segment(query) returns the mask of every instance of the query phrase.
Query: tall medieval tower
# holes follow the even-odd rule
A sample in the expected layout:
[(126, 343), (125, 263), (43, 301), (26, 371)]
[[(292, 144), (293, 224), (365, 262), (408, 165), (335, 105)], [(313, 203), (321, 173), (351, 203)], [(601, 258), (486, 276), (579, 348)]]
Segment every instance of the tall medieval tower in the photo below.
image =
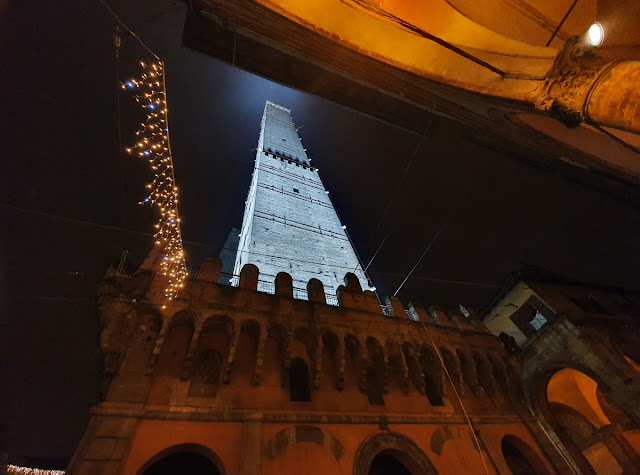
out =
[[(153, 251), (134, 275), (107, 274), (98, 289), (105, 390), (102, 400), (92, 409), (90, 423), (66, 472), (81, 475), (107, 474), (150, 475), (182, 473), (215, 475), (328, 474), (381, 474), (442, 475), (464, 473), (539, 475), (553, 473), (576, 473), (546, 430), (526, 407), (522, 387), (522, 351), (510, 347), (509, 352), (479, 319), (469, 319), (458, 311), (411, 305), (408, 310), (395, 296), (382, 309), (375, 294), (362, 285), (367, 281), (344, 229), (298, 138), (289, 110), (268, 102), (265, 108), (254, 173), (245, 210), (234, 274), (240, 274), (236, 287), (218, 283), (224, 265), (220, 258), (206, 258), (172, 302), (165, 301), (166, 278), (160, 271), (161, 254)], [(603, 440), (621, 467), (632, 467), (636, 461), (622, 431), (610, 426)], [(550, 322), (558, 320), (550, 305), (536, 307)], [(533, 335), (533, 328), (522, 315), (516, 319), (523, 331)], [(530, 300), (557, 302), (553, 296)], [(232, 247), (237, 232), (228, 239), (226, 247)], [(502, 313), (496, 317), (498, 323), (508, 318)]]
[(262, 119), (253, 175), (245, 208), (234, 272), (237, 277), (245, 264), (254, 264), (259, 268), (261, 279), (258, 289), (273, 293), (272, 288), (276, 275), (280, 272), (286, 272), (293, 277), (294, 296), (304, 297), (307, 282), (313, 278), (320, 280), (331, 302), (346, 273), (351, 272), (357, 276), (363, 288), (368, 289), (367, 280), (355, 251), (326, 191), (316, 168), (312, 167), (292, 119), (290, 110), (267, 100)]

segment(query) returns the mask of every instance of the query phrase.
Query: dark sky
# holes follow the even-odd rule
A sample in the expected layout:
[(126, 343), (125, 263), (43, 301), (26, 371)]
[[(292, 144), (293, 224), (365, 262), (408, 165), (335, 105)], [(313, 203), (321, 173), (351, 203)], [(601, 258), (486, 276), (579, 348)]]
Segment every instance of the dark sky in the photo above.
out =
[[(265, 99), (290, 107), (302, 138), (363, 260), (367, 263), (387, 233), (387, 238), (369, 272), (382, 297), (394, 291), (440, 229), (444, 230), (400, 293), (402, 299), (447, 306), (461, 303), (477, 307), (487, 303), (508, 273), (529, 263), (576, 279), (638, 288), (640, 213), (629, 205), (545, 171), (476, 146), (468, 138), (470, 130), (445, 119), (435, 118), (425, 140), (317, 97), (281, 86), (181, 47), (181, 36), (185, 5), (177, 1), (129, 2), (118, 0), (109, 3), (166, 63), (171, 134), (177, 184), (182, 189), (180, 210), (189, 265), (197, 266), (205, 255), (217, 255), (230, 228), (240, 226)], [(124, 248), (130, 251), (129, 269), (133, 271), (150, 247), (154, 211), (136, 205), (145, 195), (146, 163), (119, 154), (114, 22), (99, 1), (0, 2), (2, 138), (0, 277), (0, 397), (0, 448), (12, 456), (69, 459), (85, 429), (90, 406), (97, 403), (100, 351), (94, 287), (109, 265), (117, 263)], [(119, 80), (138, 74), (137, 61), (150, 58), (130, 36), (122, 41)], [(121, 97), (122, 147), (130, 145), (139, 114), (129, 94)]]

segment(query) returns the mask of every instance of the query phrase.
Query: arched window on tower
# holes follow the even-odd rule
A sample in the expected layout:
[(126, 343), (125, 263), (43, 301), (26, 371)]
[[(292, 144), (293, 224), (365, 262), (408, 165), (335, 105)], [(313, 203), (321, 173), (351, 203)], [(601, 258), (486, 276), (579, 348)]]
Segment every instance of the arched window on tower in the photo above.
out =
[(290, 363), (290, 372), (289, 376), (290, 390), (290, 401), (295, 401), (308, 402), (312, 399), (310, 398), (309, 371), (306, 362), (301, 358), (293, 358)]

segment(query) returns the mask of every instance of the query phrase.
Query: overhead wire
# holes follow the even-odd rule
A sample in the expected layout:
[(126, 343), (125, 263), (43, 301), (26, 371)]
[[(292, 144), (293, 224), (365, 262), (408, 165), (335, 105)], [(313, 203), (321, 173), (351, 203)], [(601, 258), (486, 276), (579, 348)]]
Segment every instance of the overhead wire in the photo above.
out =
[[(21, 211), (50, 216), (76, 223), (94, 226), (106, 229), (133, 233), (148, 236), (154, 236), (150, 234), (124, 228), (124, 213), (122, 217), (123, 223), (123, 227), (120, 228), (58, 215), (25, 209), (9, 205), (2, 204), (2, 206), (8, 206)], [(104, 0), (98, 0), (108, 11), (118, 23), (121, 26), (147, 50), (152, 56), (162, 63), (160, 57), (130, 28), (126, 24)], [(345, 229), (345, 233), (356, 255), (365, 276), (370, 281), (367, 272), (373, 260), (377, 255), (385, 242), (390, 233), (391, 228), (386, 234), (367, 265), (363, 266), (362, 261), (357, 251), (349, 234)], [(440, 234), (443, 228), (440, 229), (434, 240), (425, 251), (417, 263), (394, 294), (395, 296), (401, 288)], [(406, 166), (400, 179), (401, 182), (403, 180), (420, 148), (421, 142), (419, 142)], [(389, 208), (397, 196), (398, 192), (397, 190), (387, 205), (377, 226), (381, 224)], [(119, 29), (117, 29), (116, 42), (116, 74), (118, 74), (119, 42)], [(119, 145), (121, 145), (120, 112), (119, 95), (118, 95), (118, 129)], [(123, 172), (121, 169), (121, 189), (122, 199), (124, 199)], [(425, 136), (432, 123), (432, 118), (420, 138)], [(166, 79), (163, 67), (163, 85), (165, 88), (165, 98), (166, 96)], [(187, 241), (184, 243), (205, 246), (207, 244)], [(235, 161), (241, 163), (245, 166), (251, 166), (250, 164), (233, 159), (230, 161)], [(260, 169), (267, 173), (279, 174), (274, 171)], [(333, 205), (331, 197), (329, 198)]]
[(451, 376), (446, 366), (443, 358), (433, 339), (424, 322), (420, 320), (425, 333), (429, 339), (432, 346), (448, 379), (463, 412), (468, 425), (469, 425), (471, 433), (476, 445), (482, 461), (484, 470), (487, 475), (489, 475), (488, 467), (481, 446), (474, 427), (462, 400)]
[(445, 229), (449, 222), (448, 219), (440, 228), (429, 244), (420, 257), (416, 263), (412, 268), (400, 285), (396, 290), (392, 296), (396, 296), (401, 289), (425, 256), (431, 248), (435, 243), (442, 232)]
[(454, 216), (462, 207), (475, 188), (477, 183), (470, 187), (466, 193), (458, 202), (457, 206), (450, 214), (446, 221), (442, 225), (436, 234), (420, 257), (416, 263), (412, 268), (400, 285), (396, 290), (393, 295), (396, 296), (397, 294), (411, 276), (417, 267), (425, 256), (437, 241), (440, 235), (448, 225), (451, 221)]
[(162, 62), (161, 58), (152, 51), (133, 30), (128, 27), (120, 18), (108, 4), (103, 0), (98, 0), (109, 12), (118, 23), (134, 38), (155, 58), (159, 61)]
[[(393, 202), (399, 194), (401, 185), (414, 159), (415, 158), (424, 138), (432, 125), (433, 119), (431, 119), (427, 125), (420, 139), (399, 180), (395, 190), (380, 218), (376, 226), (376, 230), (379, 228), (387, 214)], [(390, 226), (387, 232), (368, 263), (365, 267), (365, 272), (367, 271), (384, 244), (394, 226)]]
[(125, 211), (126, 207), (125, 203), (124, 172), (124, 158), (122, 142), (121, 111), (120, 90), (121, 90), (119, 77), (120, 77), (119, 69), (121, 40), (120, 31), (120, 25), (116, 24), (116, 35), (114, 36), (115, 50), (115, 61), (116, 79), (115, 84), (116, 92), (117, 114), (118, 149), (120, 176), (120, 195), (121, 200), (120, 204), (121, 212), (121, 224), (123, 228), (126, 224), (126, 215)]

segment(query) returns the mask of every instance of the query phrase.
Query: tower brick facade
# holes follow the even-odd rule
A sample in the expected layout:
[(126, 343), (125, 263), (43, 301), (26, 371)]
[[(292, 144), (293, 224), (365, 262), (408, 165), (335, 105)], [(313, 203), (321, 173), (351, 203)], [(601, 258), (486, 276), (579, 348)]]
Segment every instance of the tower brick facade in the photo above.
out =
[(260, 270), (261, 277), (259, 289), (273, 293), (273, 283), (278, 273), (283, 272), (290, 274), (293, 279), (294, 294), (304, 298), (307, 283), (312, 277), (321, 281), (328, 296), (333, 301), (345, 273), (350, 272), (356, 274), (362, 287), (368, 289), (367, 281), (354, 249), (320, 178), (317, 168), (312, 167), (292, 120), (290, 110), (268, 101), (264, 110), (252, 179), (246, 203), (234, 273), (238, 275), (245, 264), (255, 264)]

